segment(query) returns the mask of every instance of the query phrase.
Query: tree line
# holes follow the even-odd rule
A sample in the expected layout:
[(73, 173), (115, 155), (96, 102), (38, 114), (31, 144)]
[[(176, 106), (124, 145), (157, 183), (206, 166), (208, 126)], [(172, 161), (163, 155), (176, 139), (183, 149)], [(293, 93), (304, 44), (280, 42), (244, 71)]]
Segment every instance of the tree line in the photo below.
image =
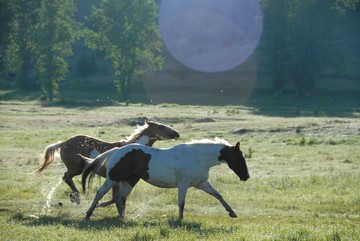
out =
[(19, 0), (7, 1), (1, 0), (1, 21), (5, 27), (2, 31), (1, 36), (1, 71), (5, 71), (14, 72), (16, 77), (15, 87), (26, 90), (30, 89), (41, 88), (51, 102), (57, 89), (59, 81), (63, 80), (68, 70), (68, 62), (64, 59), (72, 54), (72, 45), (79, 36), (80, 25), (74, 19), (76, 9), (74, 2), (70, 1), (50, 0), (43, 0), (39, 1), (29, 0)]
[(91, 14), (86, 25), (75, 21), (76, 5), (73, 0), (0, 0), (0, 7), (1, 11), (0, 20), (2, 25), (1, 32), (1, 43), (0, 68), (2, 81), (7, 73), (14, 73), (15, 78), (14, 87), (25, 90), (41, 88), (48, 100), (52, 101), (58, 89), (59, 82), (65, 79), (69, 66), (66, 58), (73, 54), (73, 46), (77, 39), (83, 38), (87, 47), (104, 53), (105, 58), (111, 61), (114, 70), (115, 86), (125, 99), (131, 99), (132, 80), (144, 76), (155, 69), (160, 68), (162, 63), (160, 34), (157, 25), (157, 3), (152, 0), (103, 0), (98, 7), (93, 7)]
[(292, 83), (298, 96), (302, 96), (308, 91), (314, 89), (315, 78), (325, 70), (335, 73), (338, 73), (344, 70), (345, 62), (345, 57), (343, 52), (341, 46), (334, 42), (334, 33), (338, 21), (345, 16), (347, 9), (355, 9), (359, 2), (358, 0), (260, 0), (264, 11), (264, 23), (263, 40), (259, 48), (262, 55), (262, 67), (271, 73), (273, 83), (273, 87), (276, 95), (281, 95), (285, 85)]
[[(69, 69), (69, 65), (66, 59), (73, 54), (73, 47), (76, 41), (82, 38), (88, 48), (102, 52), (105, 58), (111, 62), (114, 70), (115, 84), (116, 89), (122, 94), (125, 100), (131, 100), (132, 84), (134, 79), (142, 78), (157, 69), (161, 69), (163, 61), (161, 36), (157, 25), (158, 1), (152, 0), (101, 0), (99, 5), (93, 8), (86, 24), (75, 21), (76, 5), (74, 0), (0, 0), (0, 83), (5, 81), (7, 75), (13, 74), (15, 80), (12, 87), (26, 90), (41, 89), (48, 100), (52, 101), (58, 89), (59, 82), (64, 80)], [(285, 85), (291, 81), (295, 87), (296, 93), (300, 96), (313, 88), (316, 75), (327, 69), (339, 69), (343, 64), (340, 48), (334, 47), (333, 36), (337, 20), (345, 14), (347, 8), (354, 9), (360, 0), (260, 0), (264, 15), (263, 37), (258, 50), (261, 54), (262, 65), (272, 76), (275, 92), (280, 95)]]

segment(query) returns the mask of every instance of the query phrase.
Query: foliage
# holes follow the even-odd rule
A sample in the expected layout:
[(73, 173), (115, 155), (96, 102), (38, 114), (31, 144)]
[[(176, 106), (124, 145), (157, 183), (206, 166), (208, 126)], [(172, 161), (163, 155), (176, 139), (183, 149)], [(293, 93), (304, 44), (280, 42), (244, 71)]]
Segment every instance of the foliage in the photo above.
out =
[(9, 1), (5, 0), (0, 0), (0, 83), (1, 83), (4, 77), (5, 64), (5, 60), (6, 48), (8, 40), (7, 37), (6, 37), (9, 31), (9, 25), (11, 18), (11, 12), (7, 10), (9, 10)]
[(13, 16), (10, 22), (9, 44), (7, 50), (7, 64), (9, 65), (8, 70), (16, 72), (16, 87), (23, 89), (33, 89), (36, 85), (35, 80), (30, 78), (36, 68), (36, 64), (38, 57), (37, 51), (38, 49), (38, 45), (36, 39), (37, 28), (36, 25), (39, 21), (39, 17), (37, 11), (40, 6), (40, 2), (32, 0), (26, 1), (19, 0), (9, 1), (8, 9), (12, 14)]
[(344, 64), (344, 58), (341, 57), (341, 49), (332, 42), (336, 20), (345, 13), (345, 8), (354, 8), (358, 0), (348, 0), (344, 1), (334, 0), (307, 0), (303, 1), (295, 0), (262, 0), (261, 2), (264, 9), (264, 36), (261, 49), (265, 57), (264, 59), (265, 67), (272, 72), (275, 94), (281, 94), (284, 85), (289, 81), (293, 81), (297, 95), (301, 96), (314, 87), (314, 81), (316, 76), (326, 69), (341, 68)]
[(9, 66), (9, 70), (16, 72), (17, 78), (16, 86), (21, 89), (25, 90), (37, 88), (40, 86), (50, 101), (51, 101), (58, 87), (58, 82), (64, 79), (68, 69), (68, 65), (65, 58), (72, 54), (72, 45), (76, 39), (79, 25), (74, 20), (74, 14), (76, 9), (73, 1), (55, 0), (27, 1), (15, 0), (10, 2), (7, 10), (11, 11), (13, 16), (10, 22), (10, 27), (9, 42), (7, 50), (7, 61)]
[(141, 1), (143, 0), (126, 0), (122, 1), (112, 0), (103, 0), (98, 8), (94, 8), (90, 18), (92, 25), (85, 33), (85, 41), (88, 47), (104, 51), (107, 59), (111, 60), (115, 71), (115, 75), (118, 79), (114, 81), (117, 88), (122, 94), (125, 100), (131, 100), (132, 82), (138, 78), (145, 78), (147, 74), (160, 67), (162, 63), (160, 35), (157, 25), (157, 6), (155, 2), (151, 0)]
[(79, 25), (75, 22), (74, 17), (75, 11), (76, 9), (73, 1), (53, 0), (42, 0), (40, 8), (38, 9), (39, 15), (39, 20), (37, 28), (38, 33), (37, 37), (38, 49), (38, 60), (36, 65), (39, 75), (39, 80), (42, 89), (51, 102), (58, 87), (58, 82), (64, 79), (68, 69), (68, 62), (64, 59), (72, 54), (72, 45), (77, 38), (78, 29)]

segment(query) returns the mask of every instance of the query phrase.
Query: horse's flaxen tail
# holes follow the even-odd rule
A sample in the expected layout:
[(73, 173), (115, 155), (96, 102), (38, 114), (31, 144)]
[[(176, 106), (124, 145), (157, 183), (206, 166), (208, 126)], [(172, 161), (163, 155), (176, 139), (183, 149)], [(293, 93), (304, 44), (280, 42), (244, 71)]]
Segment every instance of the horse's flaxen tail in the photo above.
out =
[(44, 153), (43, 162), (39, 168), (34, 172), (37, 176), (38, 175), (48, 167), (55, 159), (55, 153), (58, 148), (62, 147), (62, 146), (64, 142), (58, 142), (49, 145), (46, 147)]
[(116, 148), (114, 148), (99, 155), (94, 159), (88, 158), (83, 156), (79, 154), (86, 163), (87, 163), (83, 170), (82, 175), (82, 187), (84, 194), (86, 191), (86, 180), (89, 175), (90, 174), (91, 174), (88, 181), (88, 186), (90, 186), (91, 181), (97, 171), (97, 169), (99, 169), (103, 166), (101, 165), (105, 165), (108, 158), (113, 152)]

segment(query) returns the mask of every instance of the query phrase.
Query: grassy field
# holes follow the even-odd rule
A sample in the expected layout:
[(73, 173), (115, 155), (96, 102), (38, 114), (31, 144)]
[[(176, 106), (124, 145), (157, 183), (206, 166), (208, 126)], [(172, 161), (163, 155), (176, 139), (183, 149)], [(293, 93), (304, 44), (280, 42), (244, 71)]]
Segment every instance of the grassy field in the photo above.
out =
[[(165, 104), (153, 105), (138, 104), (105, 106), (84, 105), (80, 107), (69, 105), (42, 105), (35, 101), (20, 101), (0, 100), (0, 239), (5, 240), (240, 240), (360, 240), (360, 141), (359, 98), (348, 104), (341, 100), (325, 105), (325, 101), (315, 100), (316, 104), (304, 102), (293, 105), (290, 99), (275, 99), (259, 101), (250, 100), (247, 106), (204, 106)], [(187, 196), (183, 223), (178, 222), (177, 189), (159, 189), (141, 181), (129, 196), (126, 221), (119, 220), (115, 206), (95, 210), (91, 222), (83, 220), (97, 189), (103, 180), (96, 180), (90, 193), (82, 196), (82, 203), (78, 205), (71, 203), (68, 197), (69, 188), (60, 180), (66, 168), (61, 161), (54, 163), (39, 178), (30, 174), (38, 165), (44, 148), (51, 143), (68, 138), (76, 134), (85, 134), (109, 141), (124, 139), (133, 132), (137, 118), (146, 116), (174, 127), (182, 134), (178, 141), (166, 141), (154, 143), (156, 147), (167, 147), (194, 139), (221, 137), (233, 143), (241, 140), (241, 148), (247, 159), (251, 178), (244, 183), (224, 165), (213, 168), (210, 173), (210, 180), (239, 216), (235, 219), (230, 218), (217, 200), (198, 190), (190, 189)], [(75, 182), (80, 188), (80, 177)]]

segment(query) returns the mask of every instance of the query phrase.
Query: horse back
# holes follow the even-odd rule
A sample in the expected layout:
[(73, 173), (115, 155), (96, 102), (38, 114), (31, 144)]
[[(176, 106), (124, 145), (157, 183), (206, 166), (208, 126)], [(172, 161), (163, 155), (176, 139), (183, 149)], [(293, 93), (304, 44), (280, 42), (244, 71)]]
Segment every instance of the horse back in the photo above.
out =
[(67, 158), (65, 157), (70, 156), (72, 159), (74, 155), (76, 155), (80, 154), (86, 157), (91, 157), (93, 158), (102, 153), (113, 148), (114, 147), (116, 147), (116, 143), (111, 143), (100, 140), (89, 136), (83, 135), (78, 135), (72, 137), (65, 142), (64, 143), (61, 149), (60, 153), (62, 158)]

